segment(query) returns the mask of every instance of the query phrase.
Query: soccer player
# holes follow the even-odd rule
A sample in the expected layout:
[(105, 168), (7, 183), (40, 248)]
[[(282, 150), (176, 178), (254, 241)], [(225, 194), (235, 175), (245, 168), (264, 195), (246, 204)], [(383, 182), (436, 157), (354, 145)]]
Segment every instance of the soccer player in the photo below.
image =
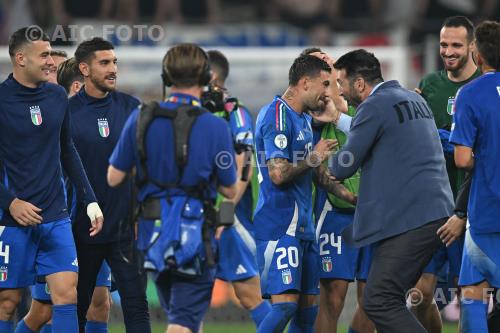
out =
[(1, 103), (0, 122), (0, 159), (4, 164), (4, 178), (0, 188), (0, 206), (3, 210), (0, 240), (2, 254), (0, 290), (0, 332), (12, 333), (12, 318), (19, 299), (19, 289), (34, 284), (36, 276), (45, 276), (50, 289), (53, 306), (53, 332), (77, 332), (76, 293), (78, 262), (65, 197), (61, 165), (80, 194), (91, 223), (85, 231), (91, 238), (100, 232), (103, 220), (102, 214), (86, 176), (71, 137), (68, 101), (63, 88), (47, 82), (53, 61), (50, 55), (50, 45), (48, 37), (38, 29), (28, 26), (13, 33), (9, 41), (9, 52), (14, 71), (0, 86)]
[[(361, 306), (363, 292), (371, 261), (371, 245), (360, 249), (353, 247), (342, 240), (342, 232), (347, 225), (351, 224), (354, 218), (355, 206), (327, 192), (320, 188), (316, 188), (314, 208), (316, 223), (316, 238), (319, 243), (320, 267), (320, 303), (316, 328), (316, 332), (337, 332), (337, 323), (343, 308), (350, 281), (357, 280), (357, 294), (358, 306), (349, 326), (349, 332), (374, 332), (374, 326), (367, 317)], [(332, 69), (330, 103), (326, 106), (342, 110), (347, 107), (345, 99), (339, 93), (336, 71), (333, 67), (334, 60), (318, 48), (312, 48), (303, 50), (302, 54), (309, 54), (320, 58), (327, 62)], [(336, 127), (334, 123), (328, 123), (321, 126), (315, 126), (315, 138), (333, 139), (337, 140), (340, 148), (344, 145), (347, 138), (345, 134)], [(359, 171), (353, 176), (343, 181), (343, 185), (353, 194), (357, 194), (359, 186)], [(345, 112), (352, 117), (355, 113), (355, 107), (349, 106)]]
[(66, 61), (68, 57), (66, 52), (61, 50), (51, 50), (50, 55), (52, 57), (54, 64), (50, 69), (49, 78), (48, 82), (56, 84), (58, 84), (57, 77), (57, 70), (59, 65), (65, 61)]
[[(139, 115), (139, 110), (134, 110), (125, 125), (118, 143), (109, 161), (108, 182), (111, 186), (118, 186), (132, 170), (136, 168), (136, 178), (139, 184), (138, 199), (143, 209), (143, 219), (154, 215), (153, 222), (140, 221), (138, 239), (150, 239), (154, 230), (154, 241), (145, 247), (148, 267), (152, 269), (160, 300), (168, 318), (167, 333), (198, 332), (202, 319), (209, 306), (215, 275), (215, 268), (209, 260), (212, 253), (210, 244), (215, 242), (214, 231), (209, 229), (205, 220), (215, 201), (217, 191), (229, 199), (233, 199), (236, 192), (236, 173), (233, 144), (227, 122), (202, 109), (200, 99), (203, 89), (211, 81), (211, 75), (208, 56), (199, 46), (192, 44), (179, 44), (169, 49), (162, 62), (162, 75), (164, 86), (172, 87), (167, 100), (159, 104), (166, 114), (174, 114), (184, 120), (196, 115), (190, 131), (181, 124), (173, 128), (173, 120), (162, 117), (153, 118), (148, 127), (143, 127), (142, 116), (151, 105), (144, 106)], [(181, 139), (187, 142), (187, 148), (179, 149), (175, 139)], [(137, 132), (145, 134), (138, 139)], [(185, 165), (180, 163), (179, 152)], [(137, 156), (140, 149), (142, 157)], [(182, 238), (176, 238), (182, 232)], [(175, 243), (175, 249), (169, 245)]]
[(497, 158), (500, 127), (500, 116), (497, 112), (500, 108), (500, 61), (500, 23), (491, 21), (485, 21), (476, 26), (474, 55), (478, 66), (483, 74), (481, 77), (462, 87), (458, 94), (455, 107), (455, 124), (450, 140), (455, 146), (455, 160), (457, 167), (473, 170), (468, 209), (468, 227), (466, 233), (459, 283), (462, 288), (462, 301), (461, 332), (467, 333), (488, 332), (486, 317), (489, 298), (488, 287), (500, 288), (500, 226), (498, 222), (498, 216), (500, 212), (500, 175)]
[[(76, 216), (73, 226), (80, 267), (78, 283), (78, 309), (80, 332), (84, 333), (87, 312), (96, 282), (96, 278), (103, 262), (107, 262), (111, 268), (121, 300), (122, 311), (127, 332), (150, 332), (148, 305), (145, 292), (143, 275), (138, 269), (138, 254), (134, 243), (134, 229), (131, 221), (132, 179), (128, 179), (116, 188), (112, 188), (105, 182), (109, 158), (131, 113), (140, 103), (136, 98), (116, 90), (117, 68), (117, 60), (112, 43), (97, 37), (80, 43), (75, 52), (75, 59), (84, 78), (84, 85), (77, 94), (69, 99), (69, 107), (72, 117), (71, 126), (75, 145), (81, 156), (83, 164), (99, 201), (103, 203), (103, 210), (108, 220), (99, 236), (91, 239), (84, 231), (88, 228), (88, 223), (84, 218), (84, 213), (77, 196)], [(89, 323), (95, 330), (106, 327), (106, 319)]]
[[(101, 333), (107, 331), (107, 325), (111, 304), (111, 297), (109, 291), (111, 287), (111, 272), (107, 263), (103, 262), (97, 278), (91, 305), (87, 313), (87, 321), (86, 333)], [(51, 316), (52, 316), (52, 304), (49, 290), (46, 283), (38, 282), (31, 289), (32, 302), (29, 311), (23, 320), (26, 325), (33, 331), (38, 332), (42, 326), (41, 333), (48, 333), (52, 332)], [(64, 87), (69, 97), (71, 97), (77, 93), (83, 85), (84, 79), (79, 69), (74, 57), (63, 62), (58, 66), (57, 73), (57, 82)], [(68, 208), (70, 209), (70, 216), (74, 221), (76, 205), (76, 199), (73, 186), (66, 184)]]
[(401, 87), (397, 81), (383, 81), (378, 59), (371, 53), (361, 49), (347, 53), (338, 59), (334, 65), (338, 72), (338, 81), (341, 92), (350, 105), (358, 107), (350, 129), (347, 142), (329, 161), (330, 173), (341, 180), (351, 177), (361, 167), (359, 195), (353, 225), (346, 228), (342, 236), (350, 238), (355, 246), (374, 244), (373, 257), (363, 296), (363, 308), (379, 332), (426, 332), (406, 307), (405, 293), (413, 286), (441, 242), (435, 231), (444, 223), (452, 211), (452, 195), (445, 169), (440, 142), (432, 114), (422, 97)]
[(215, 114), (223, 118), (228, 122), (235, 147), (236, 153), (237, 174), (238, 178), (236, 185), (237, 193), (232, 201), (236, 204), (235, 217), (235, 222), (233, 226), (224, 228), (220, 235), (219, 244), (219, 258), (216, 277), (232, 283), (237, 297), (243, 307), (249, 311), (257, 327), (270, 310), (270, 304), (262, 299), (260, 289), (260, 281), (258, 273), (253, 223), (253, 205), (252, 190), (249, 183), (252, 178), (252, 159), (246, 160), (246, 150), (253, 155), (253, 122), (250, 114), (238, 99), (232, 98), (228, 100), (225, 83), (229, 73), (229, 63), (226, 57), (220, 51), (211, 50), (207, 52), (209, 58), (212, 75), (211, 87), (215, 92), (214, 99), (220, 99), (223, 105), (218, 106), (222, 110), (216, 110)]
[[(420, 92), (432, 110), (437, 127), (443, 134), (450, 130), (453, 119), (453, 107), (458, 89), (480, 75), (472, 57), (472, 48), (474, 29), (472, 22), (468, 18), (461, 16), (456, 16), (445, 19), (440, 32), (440, 54), (445, 69), (426, 75), (419, 84)], [(463, 237), (447, 247), (443, 244), (433, 257), (415, 287), (423, 294), (419, 305), (413, 307), (412, 311), (427, 330), (431, 333), (439, 333), (442, 329), (441, 318), (438, 307), (434, 300), (434, 292), (438, 279), (438, 273), (448, 260), (449, 264), (448, 275), (451, 285), (457, 285), (461, 262), (463, 245)], [(445, 153), (448, 175), (451, 187), (455, 197), (464, 178), (464, 171), (457, 169), (451, 153)], [(459, 211), (455, 210), (455, 214), (450, 218), (454, 223), (465, 226), (466, 211)]]
[(322, 162), (327, 159), (337, 143), (333, 140), (320, 140), (313, 149), (313, 136), (310, 117), (307, 112), (313, 110), (323, 110), (329, 100), (331, 69), (327, 63), (315, 56), (303, 55), (294, 60), (289, 72), (289, 86), (282, 97), (275, 97), (272, 103), (262, 108), (258, 116), (256, 128), (256, 146), (260, 181), (259, 197), (254, 217), (254, 222), (262, 292), (264, 296), (272, 300), (272, 309), (258, 328), (257, 332), (282, 332), (291, 317), (290, 332), (312, 332), (317, 313), (316, 298), (319, 282), (318, 261), (319, 257), (312, 219), (312, 189), (313, 173), (317, 183), (328, 191), (352, 203), (356, 198), (342, 186), (333, 181), (329, 176)]

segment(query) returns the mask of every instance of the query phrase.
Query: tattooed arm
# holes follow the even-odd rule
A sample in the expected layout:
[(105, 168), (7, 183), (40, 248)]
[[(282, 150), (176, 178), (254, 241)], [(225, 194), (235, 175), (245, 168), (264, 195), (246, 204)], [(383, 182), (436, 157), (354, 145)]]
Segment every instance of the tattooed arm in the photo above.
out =
[(339, 198), (350, 203), (356, 205), (357, 197), (352, 193), (343, 185), (332, 176), (325, 165), (321, 164), (320, 166), (314, 169), (313, 178), (316, 185), (322, 188), (328, 192), (333, 194)]
[(292, 180), (306, 170), (310, 168), (313, 163), (309, 160), (302, 160), (296, 163), (292, 163), (284, 158), (274, 158), (267, 161), (266, 163), (268, 167), (269, 176), (272, 181), (275, 185), (282, 185)]

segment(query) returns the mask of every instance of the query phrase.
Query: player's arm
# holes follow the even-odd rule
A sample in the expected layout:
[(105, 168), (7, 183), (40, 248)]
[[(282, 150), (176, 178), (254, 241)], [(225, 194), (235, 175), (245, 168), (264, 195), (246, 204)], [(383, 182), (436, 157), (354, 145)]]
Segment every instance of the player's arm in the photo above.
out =
[(460, 168), (468, 170), (472, 170), (474, 166), (474, 159), (473, 155), (472, 148), (465, 146), (460, 145), (456, 145), (455, 147), (454, 154), (455, 163), (458, 168)]
[(306, 170), (312, 167), (317, 167), (330, 156), (337, 144), (337, 140), (323, 139), (316, 144), (312, 153), (306, 159), (292, 162), (285, 158), (272, 158), (267, 160), (268, 172), (271, 181), (276, 185), (282, 185), (291, 181)]
[(327, 168), (323, 163), (320, 166), (314, 169), (313, 178), (316, 185), (322, 188), (326, 191), (334, 195), (343, 200), (355, 205), (357, 201), (357, 197), (331, 175)]
[[(233, 200), (237, 193), (236, 183), (237, 181), (237, 174), (234, 149), (233, 144), (233, 140), (231, 136), (229, 127), (226, 121), (219, 119), (220, 120), (216, 126), (221, 126), (218, 128), (214, 128), (214, 133), (219, 133), (217, 140), (217, 152), (215, 155), (215, 170), (217, 185), (217, 191), (225, 197), (226, 199)], [(231, 157), (227, 161), (225, 157)]]
[(107, 173), (107, 181), (109, 186), (111, 187), (115, 187), (121, 184), (125, 179), (127, 175), (127, 173), (116, 168), (112, 165), (109, 165)]
[(97, 203), (97, 200), (88, 179), (84, 169), (79, 155), (73, 142), (70, 129), (70, 120), (69, 111), (67, 108), (60, 133), (61, 158), (61, 163), (70, 180), (75, 186), (77, 191), (87, 206), (87, 214), (91, 222), (90, 235), (94, 236), (102, 230), (103, 217), (102, 212)]

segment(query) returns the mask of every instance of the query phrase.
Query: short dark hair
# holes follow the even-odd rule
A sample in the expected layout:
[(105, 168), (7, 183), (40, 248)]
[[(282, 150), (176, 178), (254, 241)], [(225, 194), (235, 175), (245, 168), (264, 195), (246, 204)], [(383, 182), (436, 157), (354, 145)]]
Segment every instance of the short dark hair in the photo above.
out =
[(227, 78), (229, 74), (229, 63), (227, 59), (222, 52), (221, 52), (217, 50), (210, 50), (206, 52), (208, 57), (211, 69), (219, 74), (221, 78), (224, 82)]
[(112, 43), (100, 37), (94, 37), (93, 39), (85, 41), (79, 44), (75, 52), (75, 58), (78, 63), (85, 62), (89, 62), (90, 58), (95, 56), (94, 52), (98, 51), (109, 50), (115, 49)]
[(321, 71), (325, 71), (331, 74), (331, 69), (329, 65), (324, 61), (315, 56), (307, 55), (303, 55), (295, 59), (289, 71), (289, 85), (293, 86), (297, 85), (298, 81), (302, 78), (306, 76), (315, 77), (319, 75)]
[(9, 39), (9, 56), (14, 57), (17, 51), (23, 46), (34, 41), (46, 41), (50, 42), (49, 37), (37, 26), (30, 26), (19, 29), (12, 34)]
[(67, 58), (68, 56), (66, 52), (62, 50), (51, 50), (50, 52), (50, 56), (55, 56)]
[(455, 27), (453, 28), (463, 27), (466, 29), (467, 33), (467, 40), (471, 43), (474, 37), (474, 26), (470, 19), (464, 16), (452, 16), (447, 18), (446, 18), (444, 22), (443, 23), (442, 28), (447, 27)]
[(374, 84), (384, 80), (381, 73), (381, 68), (379, 60), (371, 53), (363, 49), (359, 49), (357, 50), (351, 51), (341, 56), (334, 64), (334, 68), (338, 70), (345, 70), (346, 76), (350, 79), (360, 76), (369, 84)]
[(69, 59), (68, 59), (63, 62), (58, 66), (57, 71), (57, 81), (59, 85), (63, 86), (68, 94), (71, 86), (74, 81), (84, 82), (84, 78), (82, 74), (79, 69), (79, 64), (74, 57)]
[(305, 49), (301, 52), (300, 56), (309, 55), (313, 53), (319, 52), (322, 53), (323, 51), (318, 47), (310, 47)]
[(500, 71), (500, 23), (493, 21), (484, 21), (476, 27), (475, 33), (476, 45), (478, 51), (483, 59), (486, 63), (497, 71)]

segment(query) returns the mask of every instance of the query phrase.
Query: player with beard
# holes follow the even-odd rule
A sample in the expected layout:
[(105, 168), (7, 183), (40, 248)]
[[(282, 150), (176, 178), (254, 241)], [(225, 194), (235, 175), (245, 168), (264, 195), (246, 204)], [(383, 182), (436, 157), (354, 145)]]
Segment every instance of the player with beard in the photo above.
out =
[[(139, 100), (127, 94), (116, 91), (117, 61), (113, 45), (101, 38), (95, 38), (81, 43), (75, 52), (75, 58), (84, 79), (84, 85), (77, 94), (69, 99), (69, 105), (72, 118), (71, 122), (74, 140), (91, 183), (107, 217), (107, 223), (98, 237), (92, 239), (86, 236), (85, 230), (89, 227), (83, 216), (82, 208), (77, 197), (76, 213), (73, 228), (80, 267), (78, 286), (78, 312), (80, 332), (85, 332), (86, 315), (101, 264), (105, 260), (111, 268), (121, 300), (124, 319), (127, 332), (150, 332), (148, 306), (145, 293), (143, 276), (138, 269), (138, 258), (135, 246), (131, 246), (134, 235), (132, 223), (121, 223), (129, 220), (131, 212), (132, 184), (130, 179), (114, 189), (107, 185), (106, 178), (108, 160), (117, 142), (123, 127), (130, 114), (139, 104)], [(100, 325), (106, 328), (106, 323), (92, 322), (93, 326)], [(125, 256), (129, 257), (127, 262)]]
[[(440, 54), (445, 69), (426, 75), (419, 84), (419, 89), (421, 94), (427, 102), (433, 113), (436, 124), (443, 139), (447, 142), (452, 123), (455, 97), (459, 88), (473, 80), (481, 74), (472, 57), (472, 48), (474, 29), (472, 22), (464, 16), (456, 16), (445, 19), (440, 34)], [(448, 273), (449, 284), (456, 287), (461, 265), (464, 240), (461, 236), (459, 239), (448, 246), (443, 245), (436, 253), (419, 280), (416, 287), (423, 294), (420, 303), (412, 308), (417, 318), (430, 333), (439, 333), (443, 329), (438, 307), (434, 300), (434, 292), (438, 279), (438, 274), (448, 260), (449, 264)], [(464, 172), (456, 167), (452, 152), (447, 153), (445, 148), (445, 156), (448, 176), (455, 199), (464, 178)], [(456, 206), (454, 215), (450, 218), (451, 222), (464, 228), (467, 216), (466, 211)]]
[(322, 162), (328, 158), (336, 144), (336, 140), (320, 140), (313, 149), (313, 136), (310, 116), (307, 112), (313, 110), (324, 110), (330, 95), (331, 68), (326, 62), (314, 56), (306, 55), (296, 58), (289, 71), (289, 85), (282, 97), (276, 96), (272, 103), (263, 107), (258, 115), (256, 127), (256, 149), (258, 153), (258, 164), (260, 188), (254, 219), (257, 254), (263, 296), (272, 300), (272, 308), (260, 325), (257, 332), (281, 332), (292, 317), (289, 332), (312, 332), (318, 310), (316, 303), (319, 280), (318, 261), (319, 257), (312, 218), (312, 186), (313, 176), (319, 186), (351, 203), (355, 202), (355, 197), (342, 186), (331, 179)]

